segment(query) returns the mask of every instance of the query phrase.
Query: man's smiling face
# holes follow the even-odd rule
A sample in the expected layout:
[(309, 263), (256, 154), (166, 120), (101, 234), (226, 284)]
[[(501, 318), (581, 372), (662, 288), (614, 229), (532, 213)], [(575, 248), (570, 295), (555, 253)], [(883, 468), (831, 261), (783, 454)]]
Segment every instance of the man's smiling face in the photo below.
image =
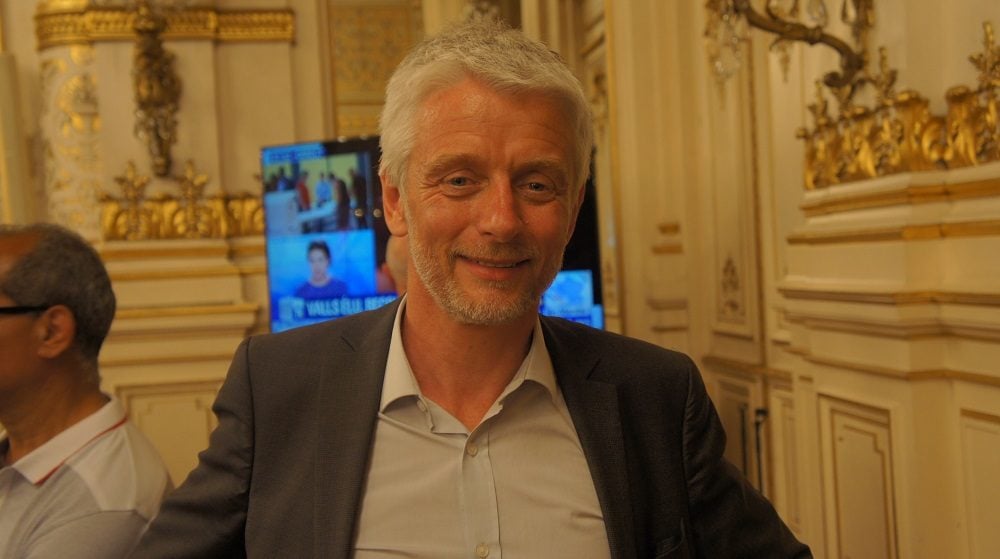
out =
[(582, 195), (572, 156), (573, 134), (560, 103), (541, 93), (513, 94), (499, 93), (479, 81), (468, 79), (427, 97), (417, 118), (417, 133), (408, 162), (403, 197), (397, 189), (388, 189), (386, 203), (403, 211), (390, 213), (390, 227), (404, 229), (409, 236), (411, 255), (419, 282), (411, 282), (410, 291), (425, 290), (452, 318), (466, 324), (503, 324), (537, 311), (541, 295), (559, 271), (565, 246), (572, 234)]

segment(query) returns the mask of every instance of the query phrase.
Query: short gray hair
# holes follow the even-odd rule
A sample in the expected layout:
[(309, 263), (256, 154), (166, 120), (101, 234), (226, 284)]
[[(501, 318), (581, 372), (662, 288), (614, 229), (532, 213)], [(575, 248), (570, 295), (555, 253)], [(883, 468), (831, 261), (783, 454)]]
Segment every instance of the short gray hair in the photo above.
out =
[(38, 237), (35, 246), (15, 263), (4, 277), (0, 277), (0, 291), (19, 305), (30, 306), (65, 305), (72, 313), (76, 323), (75, 344), (89, 364), (96, 366), (97, 358), (102, 344), (109, 331), (116, 309), (116, 300), (108, 274), (100, 257), (94, 248), (79, 235), (61, 226), (53, 224), (33, 224), (25, 226), (0, 225), (0, 238), (23, 237)]
[(512, 93), (535, 92), (553, 96), (566, 107), (577, 143), (572, 147), (577, 183), (581, 184), (588, 176), (593, 137), (591, 109), (581, 85), (558, 54), (498, 20), (483, 18), (456, 27), (421, 43), (401, 62), (388, 82), (385, 105), (380, 120), (380, 144), (382, 152), (379, 172), (387, 175), (394, 184), (405, 191), (404, 180), (407, 162), (416, 136), (416, 116), (421, 104), (432, 94), (457, 84), (470, 76), (488, 85), (498, 92)]

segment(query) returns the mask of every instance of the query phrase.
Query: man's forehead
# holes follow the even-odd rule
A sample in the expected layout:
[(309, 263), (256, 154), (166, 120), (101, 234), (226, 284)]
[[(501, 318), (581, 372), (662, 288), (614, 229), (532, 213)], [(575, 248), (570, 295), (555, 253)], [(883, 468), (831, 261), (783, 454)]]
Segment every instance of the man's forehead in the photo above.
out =
[(31, 233), (14, 233), (16, 234), (0, 236), (0, 281), (5, 277), (11, 268), (27, 254), (31, 252), (37, 244), (40, 238), (39, 234)]
[(558, 92), (543, 88), (519, 88), (513, 89), (496, 85), (472, 74), (466, 74), (460, 79), (432, 88), (425, 92), (417, 104), (418, 114), (425, 114), (448, 110), (447, 106), (442, 107), (436, 103), (439, 99), (459, 95), (464, 103), (473, 100), (477, 103), (489, 103), (492, 98), (506, 98), (519, 100), (523, 102), (527, 99), (553, 103), (563, 110), (566, 100)]
[(31, 232), (19, 232), (17, 233), (4, 235), (0, 236), (0, 256), (8, 256), (17, 259), (33, 250), (40, 240), (40, 234)]

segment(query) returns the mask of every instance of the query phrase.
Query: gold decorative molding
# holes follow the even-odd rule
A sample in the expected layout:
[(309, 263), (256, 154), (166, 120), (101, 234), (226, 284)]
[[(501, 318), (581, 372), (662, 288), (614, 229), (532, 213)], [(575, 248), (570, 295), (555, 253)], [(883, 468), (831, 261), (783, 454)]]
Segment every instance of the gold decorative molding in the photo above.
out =
[(735, 261), (732, 256), (728, 256), (722, 268), (719, 287), (720, 305), (718, 311), (718, 320), (725, 322), (734, 322), (742, 323), (746, 316), (746, 310), (743, 302), (744, 298), (743, 287)]
[(212, 320), (191, 320), (172, 318), (160, 319), (164, 324), (147, 324), (137, 330), (126, 331), (113, 329), (109, 335), (109, 340), (113, 338), (115, 343), (130, 343), (153, 342), (157, 344), (170, 346), (169, 342), (190, 342), (193, 338), (202, 339), (202, 332), (209, 332), (211, 336), (234, 339), (233, 348), (239, 340), (246, 337), (247, 327), (245, 320), (252, 317), (248, 314), (245, 316), (227, 315), (224, 322), (217, 316)]
[[(824, 426), (820, 431), (822, 455), (827, 457), (823, 461), (825, 505), (828, 531), (835, 546), (830, 551), (831, 556), (852, 557), (868, 551), (875, 553), (880, 557), (899, 559), (899, 552), (896, 501), (896, 470), (894, 466), (893, 413), (891, 409), (821, 393), (818, 398), (820, 421)], [(862, 476), (868, 478), (862, 490), (855, 480)], [(860, 513), (869, 515), (860, 523), (856, 518)]]
[(671, 298), (661, 297), (646, 297), (647, 308), (655, 314), (653, 323), (649, 325), (650, 331), (658, 333), (685, 332), (690, 329), (687, 313), (688, 303), (687, 299), (678, 297)]
[(237, 257), (247, 257), (262, 256), (266, 255), (266, 247), (261, 243), (260, 245), (246, 246), (231, 246), (229, 247), (231, 255)]
[(654, 254), (683, 254), (683, 247), (681, 243), (661, 242), (652, 245), (651, 250)]
[(946, 322), (933, 318), (917, 321), (909, 321), (899, 322), (811, 315), (790, 316), (789, 321), (803, 325), (811, 331), (839, 332), (848, 334), (904, 340), (920, 340), (937, 339), (946, 337), (995, 342), (1000, 340), (1000, 328), (978, 324), (967, 324)]
[[(113, 178), (123, 192), (123, 198), (117, 202), (122, 202), (125, 206), (124, 210), (116, 214), (114, 220), (118, 238), (130, 240), (148, 237), (149, 234), (147, 230), (152, 219), (152, 215), (142, 209), (142, 202), (145, 196), (145, 190), (150, 180), (148, 176), (138, 174), (135, 164), (130, 160), (123, 175)], [(105, 233), (105, 239), (112, 238)]]
[(732, 359), (709, 354), (703, 357), (702, 361), (705, 365), (723, 369), (727, 369), (739, 372), (748, 377), (755, 378), (766, 378), (774, 380), (790, 382), (794, 379), (791, 372), (786, 370)]
[(218, 265), (209, 267), (188, 267), (173, 269), (139, 270), (131, 271), (110, 271), (109, 275), (113, 282), (160, 280), (197, 279), (212, 277), (233, 277), (240, 276), (239, 270), (233, 266)]
[(946, 92), (948, 112), (945, 116), (931, 114), (928, 100), (910, 89), (897, 94), (893, 89), (897, 72), (888, 66), (885, 49), (880, 50), (880, 72), (867, 77), (867, 81), (876, 91), (876, 105), (870, 108), (854, 105), (850, 100), (850, 91), (834, 90), (840, 104), (840, 114), (831, 119), (821, 84), (817, 83), (816, 101), (808, 106), (814, 121), (814, 128), (800, 130), (798, 134), (806, 143), (805, 188), (811, 190), (846, 182), (868, 179), (902, 172), (966, 167), (1000, 160), (1000, 46), (995, 44), (992, 24), (984, 22), (984, 51), (969, 57), (979, 72), (978, 87), (955, 86)]
[[(141, 240), (191, 238), (192, 229), (188, 229), (180, 218), (186, 211), (180, 200), (172, 196), (162, 196), (142, 201), (137, 211), (129, 207), (121, 200), (105, 196), (101, 198), (102, 208), (102, 231), (104, 240)], [(226, 195), (206, 197), (198, 206), (203, 220), (198, 229), (199, 238), (223, 238), (263, 235), (263, 210), (260, 198), (249, 194), (232, 196)], [(139, 217), (140, 228), (137, 233), (130, 235), (126, 222), (127, 216), (134, 211)]]
[(908, 378), (915, 381), (936, 380), (946, 380), (959, 381), (990, 386), (1000, 387), (1000, 378), (979, 373), (942, 369), (944, 370), (937, 370), (915, 371), (908, 374)]
[(265, 264), (242, 265), (238, 264), (238, 268), (240, 276), (245, 276), (262, 275), (266, 274), (267, 268)]
[(329, 50), (337, 134), (343, 136), (377, 134), (379, 115), (384, 98), (384, 87), (392, 72), (408, 51), (420, 38), (422, 31), (421, 11), (419, 5), (411, 3), (401, 3), (397, 5), (347, 5), (332, 2), (329, 10), (330, 34)]
[(294, 12), (290, 10), (247, 10), (243, 11), (216, 11), (218, 25), (215, 37), (217, 41), (237, 42), (242, 41), (276, 41), (293, 42), (295, 37)]
[(162, 259), (185, 258), (227, 257), (230, 253), (229, 247), (223, 246), (197, 246), (162, 248), (123, 246), (110, 247), (106, 246), (97, 248), (103, 262), (122, 261), (146, 261)]
[(167, 24), (166, 19), (158, 10), (153, 10), (147, 0), (137, 0), (133, 27), (135, 34), (132, 77), (136, 107), (135, 135), (145, 142), (151, 159), (153, 172), (158, 177), (164, 177), (169, 174), (172, 164), (171, 148), (177, 138), (177, 116), (182, 89), (182, 83), (174, 67), (175, 56), (165, 48), (162, 36)]
[(205, 207), (200, 204), (205, 187), (208, 181), (208, 176), (197, 172), (192, 162), (188, 160), (183, 175), (175, 177), (180, 189), (180, 198), (183, 211), (174, 215), (172, 224), (175, 231), (186, 238), (204, 238), (212, 236), (214, 222), (210, 213)]
[(654, 324), (650, 326), (650, 331), (658, 333), (681, 332), (686, 332), (689, 330), (689, 326), (686, 324), (668, 325)]
[(789, 350), (787, 352), (800, 356), (803, 360), (817, 365), (852, 371), (879, 377), (911, 382), (942, 380), (959, 381), (988, 386), (1000, 387), (1000, 377), (979, 373), (947, 369), (931, 369), (910, 371), (860, 363), (814, 355), (806, 349), (796, 348), (795, 351)]
[(374, 91), (381, 100), (386, 80), (418, 38), (414, 8), (406, 4), (394, 6), (355, 6), (334, 4), (330, 7), (331, 43), (337, 98), (342, 101), (359, 97), (366, 98)]
[(92, 0), (40, 0), (39, 2), (38, 11), (52, 12), (80, 10), (86, 8)]
[(145, 197), (145, 189), (150, 179), (137, 173), (134, 163), (129, 160), (124, 174), (114, 178), (124, 192), (122, 198), (105, 194), (100, 197), (102, 238), (107, 241), (197, 238), (226, 238), (264, 234), (263, 205), (260, 197), (249, 194), (202, 196), (209, 177), (196, 171), (192, 162), (187, 162), (183, 175), (173, 177), (173, 181), (179, 186), (180, 196), (162, 194), (152, 198)]
[(985, 197), (1000, 197), (1000, 177), (953, 184), (910, 185), (898, 190), (883, 192), (866, 192), (850, 195), (840, 196), (835, 199), (824, 199), (805, 202), (799, 206), (807, 217), (867, 209), (904, 205), (924, 204)]
[[(166, 27), (163, 33), (164, 39), (209, 39), (219, 42), (244, 41), (272, 41), (293, 42), (295, 37), (295, 14), (289, 9), (249, 10), (222, 10), (200, 7), (165, 11)], [(133, 25), (137, 14), (133, 10), (88, 6), (85, 2), (66, 5), (55, 3), (40, 4), (36, 14), (35, 25), (38, 51), (62, 45), (79, 44), (107, 41), (130, 41), (134, 39)]]
[(908, 241), (963, 237), (995, 236), (1000, 235), (1000, 220), (986, 220), (952, 223), (901, 226), (855, 230), (817, 231), (792, 233), (787, 238), (787, 242), (792, 245), (801, 245), (895, 241)]
[(960, 411), (960, 416), (987, 422), (1000, 424), (1000, 416), (984, 412), (962, 408)]
[(646, 300), (647, 305), (651, 310), (658, 311), (686, 310), (688, 307), (688, 300), (684, 298), (673, 298), (669, 299), (648, 297)]
[(152, 307), (119, 309), (116, 313), (116, 319), (138, 319), (189, 316), (198, 316), (228, 314), (242, 314), (255, 312), (260, 309), (257, 303), (237, 303), (222, 305), (206, 305), (171, 307)]
[[(651, 250), (653, 254), (679, 254), (683, 253), (683, 243), (672, 240), (659, 240), (651, 244)], [(662, 236), (667, 237), (677, 236), (680, 232), (680, 224), (676, 222), (664, 222), (657, 225), (657, 233)]]
[(819, 300), (834, 302), (844, 302), (870, 304), (903, 305), (928, 304), (955, 304), (977, 306), (1000, 306), (1000, 293), (927, 291), (891, 292), (857, 291), (787, 287), (778, 287), (778, 291), (785, 297), (789, 299)]
[(1000, 235), (1000, 220), (992, 220), (988, 221), (962, 222), (941, 224), (942, 237), (993, 236)]
[(41, 84), (40, 114), (41, 174), (48, 219), (72, 228), (89, 240), (99, 239), (99, 225), (96, 198), (100, 180), (102, 161), (99, 145), (102, 122), (99, 109), (98, 84), (92, 71), (94, 58), (93, 47), (81, 45), (65, 52), (47, 53), (39, 57)]
[[(102, 368), (123, 367), (132, 367), (148, 365), (155, 365), (212, 362), (213, 361), (230, 362), (233, 356), (232, 352), (220, 352), (213, 354), (199, 354), (160, 356), (137, 357), (107, 358), (101, 358), (99, 363)], [(222, 381), (213, 383), (213, 384), (220, 385)]]
[(182, 269), (167, 269), (124, 271), (119, 270), (108, 272), (113, 281), (147, 281), (189, 279), (202, 279), (212, 277), (227, 277), (264, 275), (267, 270), (264, 264), (200, 267), (193, 268), (189, 266)]
[(666, 235), (670, 235), (679, 234), (681, 227), (679, 223), (675, 222), (664, 222), (657, 225), (657, 229), (660, 234)]
[(348, 115), (341, 113), (336, 118), (338, 134), (345, 136), (360, 136), (377, 134), (379, 118), (377, 114), (360, 116), (356, 115)]

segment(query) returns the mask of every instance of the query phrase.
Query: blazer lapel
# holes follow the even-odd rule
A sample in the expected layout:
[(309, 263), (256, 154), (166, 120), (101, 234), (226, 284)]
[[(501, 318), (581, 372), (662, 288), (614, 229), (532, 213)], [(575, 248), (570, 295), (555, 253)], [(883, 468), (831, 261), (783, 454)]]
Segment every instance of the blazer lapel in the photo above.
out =
[(315, 557), (348, 559), (351, 555), (357, 514), (362, 496), (364, 480), (375, 428), (388, 349), (397, 303), (386, 306), (345, 329), (339, 328), (341, 340), (331, 340), (330, 346), (337, 346), (330, 353), (329, 368), (322, 372), (318, 384), (319, 412), (317, 417), (319, 434), (314, 460), (317, 487), (314, 503), (314, 519)]
[(630, 502), (626, 458), (617, 387), (613, 384), (593, 379), (600, 366), (600, 358), (578, 331), (568, 329), (557, 322), (542, 317), (542, 323), (545, 340), (564, 397), (586, 457), (603, 513), (612, 557), (616, 559), (630, 559), (636, 557), (633, 514)]

